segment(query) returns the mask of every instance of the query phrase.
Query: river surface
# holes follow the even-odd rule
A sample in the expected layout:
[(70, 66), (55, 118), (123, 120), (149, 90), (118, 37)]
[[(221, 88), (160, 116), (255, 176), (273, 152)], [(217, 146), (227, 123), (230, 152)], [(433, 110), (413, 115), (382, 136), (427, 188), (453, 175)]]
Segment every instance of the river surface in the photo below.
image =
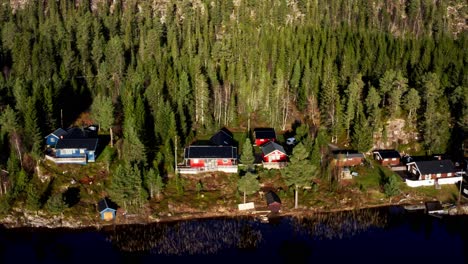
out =
[(446, 263), (468, 263), (468, 216), (446, 216), (439, 218), (418, 212), (409, 213), (398, 207), (383, 208), (328, 214), (319, 214), (312, 217), (300, 219), (285, 217), (272, 218), (268, 224), (251, 218), (221, 218), (141, 225), (107, 227), (98, 231), (94, 229), (77, 230), (61, 229), (34, 229), (30, 228), (10, 229), (0, 229), (0, 263), (181, 263), (243, 263), (261, 262), (270, 263)]

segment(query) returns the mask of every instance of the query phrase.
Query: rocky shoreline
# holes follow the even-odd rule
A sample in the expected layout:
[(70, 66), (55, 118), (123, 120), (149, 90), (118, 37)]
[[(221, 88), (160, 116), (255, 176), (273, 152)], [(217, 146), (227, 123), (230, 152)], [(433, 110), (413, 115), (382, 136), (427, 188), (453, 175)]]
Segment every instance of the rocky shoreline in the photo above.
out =
[[(252, 217), (267, 216), (269, 211), (248, 211), (244, 212), (235, 210), (231, 208), (218, 208), (210, 211), (200, 212), (189, 212), (173, 214), (169, 213), (157, 217), (136, 215), (124, 215), (118, 216), (116, 220), (107, 222), (101, 220), (98, 216), (93, 216), (73, 217), (61, 215), (51, 215), (41, 211), (35, 212), (25, 211), (17, 209), (10, 214), (0, 219), (0, 225), (6, 228), (46, 228), (53, 229), (60, 228), (77, 229), (94, 228), (99, 229), (116, 225), (149, 224), (153, 223), (168, 222), (221, 217)], [(375, 205), (367, 205), (359, 207), (347, 207), (332, 209), (309, 209), (305, 208), (295, 209), (285, 209), (280, 212), (279, 216), (299, 217), (309, 217), (321, 213), (333, 213), (345, 211), (359, 210), (377, 208), (392, 206), (403, 206), (402, 204), (396, 203), (386, 203)], [(468, 204), (458, 206), (454, 206), (447, 210), (447, 214), (452, 215), (468, 215)]]

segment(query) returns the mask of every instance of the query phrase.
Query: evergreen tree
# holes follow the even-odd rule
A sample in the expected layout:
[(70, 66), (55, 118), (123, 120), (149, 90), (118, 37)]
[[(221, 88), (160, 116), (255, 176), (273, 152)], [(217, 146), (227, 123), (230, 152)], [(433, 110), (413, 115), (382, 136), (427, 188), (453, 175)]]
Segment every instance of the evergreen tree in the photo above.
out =
[(317, 172), (316, 167), (311, 164), (307, 158), (309, 155), (302, 143), (300, 143), (294, 147), (292, 156), (288, 165), (282, 172), (282, 176), (285, 182), (289, 186), (294, 186), (295, 190), (295, 208), (298, 209), (298, 192), (300, 187), (310, 186), (312, 179), (316, 178)]
[(110, 141), (112, 147), (113, 145), (113, 132), (112, 128), (114, 121), (114, 109), (113, 104), (111, 98), (98, 94), (94, 99), (91, 107), (92, 117), (97, 124), (99, 125), (99, 129), (109, 130), (110, 136)]
[(152, 200), (156, 195), (156, 198), (159, 198), (161, 194), (164, 187), (164, 183), (162, 178), (157, 169), (155, 169), (151, 168), (145, 175), (144, 182), (147, 189), (149, 191), (150, 197)]
[(40, 154), (40, 149), (42, 140), (41, 139), (40, 131), (38, 126), (36, 106), (35, 103), (36, 103), (35, 98), (29, 97), (27, 102), (26, 110), (24, 114), (24, 119), (25, 127), (24, 125), (25, 142), (29, 148), (32, 154), (34, 154), (37, 158)]
[(248, 172), (238, 180), (238, 187), (239, 191), (243, 192), (244, 198), (244, 203), (246, 203), (246, 195), (250, 195), (255, 193), (260, 190), (260, 187), (259, 182), (257, 179), (257, 175)]
[(40, 199), (40, 195), (38, 192), (36, 186), (32, 183), (30, 181), (27, 187), (27, 195), (26, 204), (27, 208), (33, 211), (37, 211), (40, 209), (41, 205)]
[(67, 204), (66, 204), (63, 196), (62, 193), (51, 195), (47, 201), (46, 206), (47, 209), (50, 213), (55, 214), (63, 213), (63, 212), (67, 206)]
[(247, 170), (249, 171), (252, 170), (253, 162), (254, 164), (255, 158), (253, 152), (252, 144), (249, 138), (246, 138), (242, 148), (242, 152), (241, 156), (239, 160), (242, 164), (247, 166)]
[(357, 113), (356, 122), (353, 127), (352, 144), (353, 148), (360, 152), (366, 152), (371, 149), (373, 145), (373, 141), (372, 130), (369, 129), (369, 125), (367, 120), (362, 109), (363, 108), (359, 104)]
[(386, 178), (384, 182), (385, 182), (383, 187), (385, 195), (388, 197), (394, 196), (398, 194), (400, 192), (399, 187), (397, 176), (396, 176), (392, 174), (393, 175), (391, 175), (387, 177)]
[(411, 123), (412, 125), (415, 121), (416, 114), (418, 110), (420, 107), (421, 99), (417, 90), (412, 88), (405, 96), (403, 101), (404, 103), (404, 108), (408, 113), (407, 118), (407, 122)]
[(364, 85), (362, 81), (362, 77), (359, 73), (353, 80), (349, 85), (347, 91), (346, 90), (347, 95), (346, 110), (344, 124), (345, 122), (345, 128), (347, 132), (347, 140), (349, 139), (351, 123), (352, 120), (354, 120), (355, 114), (356, 104), (360, 104), (360, 97), (362, 89)]

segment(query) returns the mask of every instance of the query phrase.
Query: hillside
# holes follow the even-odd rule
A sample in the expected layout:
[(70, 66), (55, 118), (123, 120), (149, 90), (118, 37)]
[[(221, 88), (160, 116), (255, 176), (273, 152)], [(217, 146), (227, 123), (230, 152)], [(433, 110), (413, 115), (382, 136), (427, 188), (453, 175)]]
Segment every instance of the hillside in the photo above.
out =
[[(98, 158), (106, 169), (104, 187), (96, 197), (109, 196), (134, 210), (155, 200), (149, 195), (152, 184), (160, 177), (167, 184), (174, 176), (174, 164), (182, 159), (182, 148), (199, 139), (205, 139), (223, 126), (247, 136), (254, 127), (273, 127), (281, 134), (297, 137), (307, 149), (310, 162), (316, 164), (325, 153), (327, 142), (366, 153), (375, 147), (394, 147), (409, 153), (447, 153), (454, 157), (462, 155), (461, 145), (468, 129), (468, 64), (467, 1), (428, 1), (424, 0), (398, 1), (240, 1), (175, 1), (43, 1), (38, 2), (0, 0), (0, 167), (2, 174), (1, 213), (29, 200), (28, 207), (45, 209), (48, 203), (59, 202), (65, 192), (61, 187), (49, 189), (38, 180), (37, 167), (44, 158), (46, 147), (44, 137), (60, 127), (99, 125), (103, 152)], [(318, 173), (327, 179), (327, 167), (322, 165)]]

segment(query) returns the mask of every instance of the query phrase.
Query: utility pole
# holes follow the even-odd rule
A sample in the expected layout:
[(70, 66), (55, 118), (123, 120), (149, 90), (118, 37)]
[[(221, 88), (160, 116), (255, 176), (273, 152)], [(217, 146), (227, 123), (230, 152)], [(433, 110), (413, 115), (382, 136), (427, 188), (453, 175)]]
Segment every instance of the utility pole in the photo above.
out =
[(61, 128), (63, 128), (63, 109), (60, 110), (61, 120)]
[(175, 176), (177, 176), (177, 135), (175, 136), (174, 145), (175, 149), (174, 156), (174, 164)]
[(460, 206), (461, 199), (461, 195), (462, 189), (464, 179), (463, 175), (464, 175), (463, 169), (461, 172), (461, 178), (459, 191), (458, 200), (458, 206)]

